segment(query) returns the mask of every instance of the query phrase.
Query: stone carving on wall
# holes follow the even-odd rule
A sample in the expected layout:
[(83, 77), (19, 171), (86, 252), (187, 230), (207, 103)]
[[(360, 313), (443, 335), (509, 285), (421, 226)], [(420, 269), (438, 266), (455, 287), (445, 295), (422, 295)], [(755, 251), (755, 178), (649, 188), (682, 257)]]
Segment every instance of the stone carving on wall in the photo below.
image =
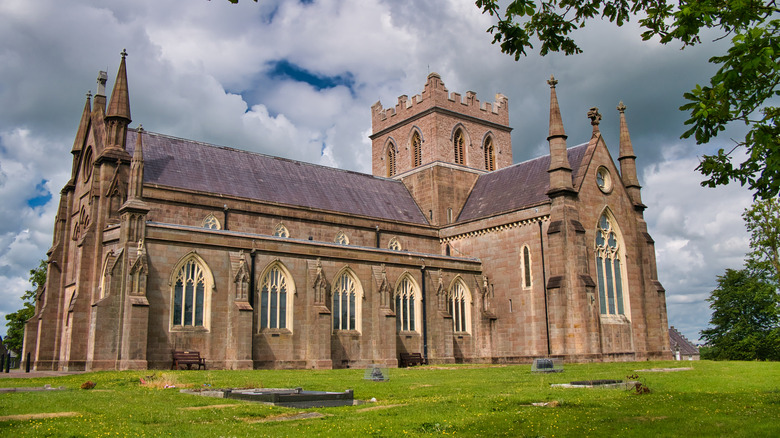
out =
[(312, 285), (314, 296), (314, 305), (320, 308), (320, 313), (330, 313), (330, 286), (323, 271), (322, 265), (319, 258), (314, 262), (309, 261), (309, 271), (313, 274)]
[(229, 252), (233, 275), (232, 275), (234, 286), (234, 301), (237, 307), (241, 310), (251, 310), (252, 308), (249, 302), (249, 285), (251, 273), (243, 250), (237, 252)]
[(133, 305), (148, 306), (148, 301), (146, 298), (146, 290), (148, 273), (147, 254), (144, 239), (139, 239), (136, 250), (135, 259), (132, 263), (130, 270), (130, 300)]
[(386, 268), (384, 264), (372, 267), (374, 279), (377, 286), (377, 291), (379, 296), (380, 308), (389, 310), (391, 308), (390, 304), (392, 295), (393, 294), (392, 287), (387, 277)]

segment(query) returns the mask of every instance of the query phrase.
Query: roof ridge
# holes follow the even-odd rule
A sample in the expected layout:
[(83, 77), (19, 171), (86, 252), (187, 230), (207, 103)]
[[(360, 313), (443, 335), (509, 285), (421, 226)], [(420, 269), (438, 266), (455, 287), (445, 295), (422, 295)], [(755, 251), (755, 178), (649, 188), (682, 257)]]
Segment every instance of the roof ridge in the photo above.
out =
[[(184, 142), (198, 144), (202, 146), (218, 149), (236, 152), (283, 161), (322, 168), (334, 171), (344, 172), (372, 178), (376, 179), (397, 182), (401, 182), (396, 179), (378, 176), (367, 173), (315, 163), (283, 157), (276, 156), (261, 152), (247, 150), (190, 139), (157, 132), (144, 129), (143, 133), (146, 135), (155, 135), (160, 137), (167, 138)], [(129, 130), (137, 133), (138, 128), (129, 128)]]

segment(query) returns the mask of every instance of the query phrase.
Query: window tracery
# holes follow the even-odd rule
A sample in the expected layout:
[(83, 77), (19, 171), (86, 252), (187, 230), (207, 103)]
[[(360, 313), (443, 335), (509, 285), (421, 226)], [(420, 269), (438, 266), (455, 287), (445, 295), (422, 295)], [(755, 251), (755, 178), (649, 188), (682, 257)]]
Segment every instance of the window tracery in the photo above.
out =
[(345, 245), (349, 245), (349, 239), (343, 231), (339, 231), (336, 236), (335, 241), (338, 244)]
[(470, 325), (470, 294), (462, 279), (458, 277), (453, 283), (449, 291), (447, 298), (447, 309), (449, 313), (453, 318), (453, 329), (455, 333), (468, 333)]
[(396, 327), (398, 332), (405, 331), (417, 331), (416, 325), (419, 320), (419, 297), (416, 286), (407, 273), (399, 283), (395, 291), (395, 299)]
[(208, 327), (208, 317), (207, 313), (209, 305), (210, 291), (213, 284), (213, 280), (205, 264), (197, 257), (193, 255), (186, 259), (180, 266), (173, 281), (171, 323), (173, 327)]
[(613, 219), (604, 212), (600, 218), (596, 230), (596, 262), (600, 309), (601, 315), (625, 315), (623, 280), (625, 274), (621, 261), (623, 257), (622, 239)]
[(260, 287), (260, 322), (259, 327), (262, 329), (280, 329), (291, 328), (291, 317), (293, 292), (291, 286), (291, 281), (288, 276), (279, 264), (274, 264), (267, 271), (262, 280)]
[(284, 224), (280, 223), (276, 226), (274, 233), (275, 238), (276, 237), (289, 238), (290, 235), (288, 230), (285, 226)]
[(219, 230), (221, 229), (221, 225), (219, 221), (213, 214), (209, 214), (203, 221), (203, 227), (208, 229)]
[(349, 330), (360, 331), (360, 313), (362, 293), (357, 280), (349, 270), (345, 270), (339, 275), (334, 283), (332, 290), (332, 304), (333, 326), (333, 330)]

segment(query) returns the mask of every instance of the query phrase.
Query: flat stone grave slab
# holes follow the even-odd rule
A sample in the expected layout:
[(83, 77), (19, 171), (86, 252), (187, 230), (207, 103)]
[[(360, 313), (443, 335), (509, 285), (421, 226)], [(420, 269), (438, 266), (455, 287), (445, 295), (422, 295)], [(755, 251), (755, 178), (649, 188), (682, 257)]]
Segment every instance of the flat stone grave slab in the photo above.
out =
[(354, 395), (351, 389), (341, 392), (315, 391), (305, 391), (301, 388), (290, 389), (278, 388), (264, 388), (242, 389), (228, 388), (230, 389), (204, 390), (198, 390), (182, 389), (180, 392), (189, 394), (264, 403), (277, 406), (303, 408), (347, 406), (354, 404)]

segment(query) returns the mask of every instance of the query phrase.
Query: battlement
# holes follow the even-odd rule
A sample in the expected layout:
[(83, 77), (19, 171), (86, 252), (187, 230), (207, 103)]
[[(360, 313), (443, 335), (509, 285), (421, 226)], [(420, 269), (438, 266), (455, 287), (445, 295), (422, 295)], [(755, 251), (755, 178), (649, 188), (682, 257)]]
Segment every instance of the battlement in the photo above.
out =
[(508, 98), (504, 95), (497, 92), (494, 102), (479, 102), (474, 91), (467, 91), (464, 98), (460, 93), (449, 92), (438, 74), (434, 72), (429, 74), (423, 92), (410, 98), (406, 95), (399, 96), (397, 103), (394, 107), (384, 108), (379, 100), (371, 108), (373, 133), (377, 133), (417, 115), (433, 108), (438, 108), (492, 123), (508, 126), (509, 122), (508, 111)]

